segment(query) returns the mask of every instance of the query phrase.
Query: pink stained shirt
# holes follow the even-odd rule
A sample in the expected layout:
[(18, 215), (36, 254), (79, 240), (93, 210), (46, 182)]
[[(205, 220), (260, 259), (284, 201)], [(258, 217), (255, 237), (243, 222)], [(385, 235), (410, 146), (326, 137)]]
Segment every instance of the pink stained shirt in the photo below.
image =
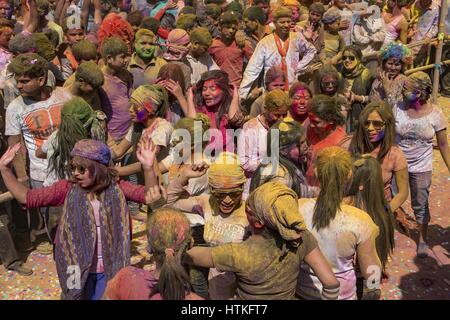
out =
[[(114, 278), (109, 281), (105, 290), (105, 296), (111, 300), (162, 300), (162, 296), (158, 293), (150, 297), (151, 291), (157, 284), (158, 280), (154, 273), (134, 267), (130, 266), (122, 269), (116, 274)], [(186, 300), (204, 300), (194, 293), (187, 293), (185, 299)]]
[(243, 76), (243, 72), (244, 58), (250, 59), (253, 53), (250, 43), (246, 41), (246, 42), (243, 48), (239, 47), (234, 40), (229, 46), (224, 44), (220, 38), (217, 38), (213, 40), (211, 47), (207, 50), (211, 56), (220, 68), (222, 70), (228, 74), (231, 83), (236, 86), (239, 86)]

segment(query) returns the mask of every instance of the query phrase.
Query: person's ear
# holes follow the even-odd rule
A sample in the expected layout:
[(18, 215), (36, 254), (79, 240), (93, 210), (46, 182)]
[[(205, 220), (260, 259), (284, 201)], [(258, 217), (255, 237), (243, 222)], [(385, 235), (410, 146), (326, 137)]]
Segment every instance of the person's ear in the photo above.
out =
[(46, 82), (46, 77), (44, 76), (42, 76), (38, 78), (38, 83), (40, 87), (41, 87), (45, 86)]
[(262, 223), (258, 221), (254, 221), (253, 227), (256, 229), (263, 229), (264, 227), (264, 223)]

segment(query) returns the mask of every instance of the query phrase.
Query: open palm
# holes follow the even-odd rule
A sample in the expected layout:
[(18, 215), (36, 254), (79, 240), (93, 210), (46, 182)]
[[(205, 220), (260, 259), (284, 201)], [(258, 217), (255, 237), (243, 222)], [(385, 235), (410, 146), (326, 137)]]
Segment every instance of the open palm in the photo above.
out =
[(22, 144), (18, 143), (13, 146), (8, 148), (7, 150), (0, 159), (0, 168), (2, 168), (6, 167), (12, 162), (19, 150)]

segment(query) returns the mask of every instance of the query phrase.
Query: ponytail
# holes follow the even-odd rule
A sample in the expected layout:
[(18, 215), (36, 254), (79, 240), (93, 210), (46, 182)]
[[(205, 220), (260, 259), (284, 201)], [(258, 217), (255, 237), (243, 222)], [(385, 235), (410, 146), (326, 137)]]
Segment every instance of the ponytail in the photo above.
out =
[(345, 187), (347, 180), (352, 168), (352, 163), (350, 154), (344, 149), (337, 147), (331, 147), (323, 149), (319, 153), (316, 162), (317, 175), (321, 188), (314, 210), (313, 218), (312, 219), (313, 225), (317, 230), (328, 227), (330, 223), (335, 217), (338, 210), (340, 210), (341, 203), (345, 195)]
[(181, 256), (180, 252), (185, 250), (180, 250), (175, 256), (172, 249), (166, 249), (166, 252), (171, 250), (171, 253), (166, 253), (164, 261), (161, 268), (160, 273), (158, 284), (158, 288), (163, 300), (185, 300), (186, 292), (190, 292), (191, 289), (189, 276), (184, 268), (181, 264)]

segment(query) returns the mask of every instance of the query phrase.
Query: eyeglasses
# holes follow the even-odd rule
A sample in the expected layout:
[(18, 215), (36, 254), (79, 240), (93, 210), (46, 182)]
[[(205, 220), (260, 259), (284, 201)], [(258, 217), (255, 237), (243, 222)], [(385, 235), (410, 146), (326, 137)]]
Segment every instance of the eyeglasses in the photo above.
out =
[(376, 120), (366, 120), (365, 124), (364, 124), (366, 129), (367, 129), (372, 125), (376, 130), (380, 130), (381, 129), (385, 126), (385, 122), (384, 121)]
[(344, 56), (342, 57), (343, 61), (344, 61), (348, 60), (353, 61), (356, 59), (354, 56)]
[(86, 172), (87, 168), (83, 167), (85, 166), (71, 164), (70, 163), (69, 168), (72, 173), (76, 173), (74, 172), (77, 171), (81, 174), (84, 174)]
[(322, 82), (323, 86), (326, 87), (333, 87), (337, 86), (337, 81), (330, 81), (328, 82)]
[(243, 189), (237, 189), (239, 190), (228, 192), (219, 191), (215, 190), (211, 190), (211, 194), (218, 199), (221, 200), (225, 199), (228, 195), (231, 198), (236, 198), (242, 195), (243, 191)]

